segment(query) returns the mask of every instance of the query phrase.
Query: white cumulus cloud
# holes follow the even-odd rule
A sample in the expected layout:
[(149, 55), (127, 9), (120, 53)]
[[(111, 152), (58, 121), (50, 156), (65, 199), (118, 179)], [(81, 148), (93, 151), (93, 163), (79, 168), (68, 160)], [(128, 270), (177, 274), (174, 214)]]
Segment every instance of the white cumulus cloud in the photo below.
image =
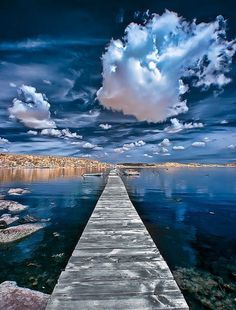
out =
[(205, 147), (206, 145), (206, 143), (205, 142), (197, 141), (195, 142), (193, 142), (192, 145), (194, 147)]
[(33, 130), (29, 130), (27, 133), (30, 135), (37, 135), (39, 133), (37, 131)]
[(5, 144), (9, 143), (9, 140), (4, 138), (1, 138), (0, 136), (0, 144)]
[(89, 142), (86, 142), (82, 144), (82, 148), (87, 149), (96, 150), (98, 151), (103, 149), (103, 147), (99, 146)]
[(50, 104), (47, 100), (46, 96), (40, 93), (37, 93), (36, 89), (32, 86), (22, 85), (18, 90), (18, 98), (13, 99), (13, 106), (9, 108), (10, 117), (18, 120), (23, 123), (27, 127), (35, 129), (50, 128), (55, 128), (56, 126), (55, 122), (51, 119), (50, 110)]
[(180, 151), (185, 149), (185, 147), (183, 146), (173, 146), (172, 149), (175, 150)]
[(112, 126), (108, 124), (100, 124), (99, 127), (105, 130), (107, 130), (111, 128)]
[(222, 16), (218, 16), (214, 22), (197, 24), (196, 20), (189, 22), (173, 12), (167, 11), (161, 15), (154, 14), (151, 18), (142, 25), (132, 23), (126, 28), (124, 38), (120, 40), (112, 40), (103, 57), (103, 85), (97, 93), (98, 99), (103, 106), (109, 109), (120, 111), (127, 115), (133, 115), (140, 121), (157, 122), (164, 121), (165, 119), (188, 111), (187, 102), (183, 99), (182, 95), (187, 92), (191, 85), (205, 89), (214, 86), (220, 89), (231, 80), (225, 75), (229, 70), (236, 47), (235, 41), (226, 41), (226, 22)]
[[(59, 130), (61, 129), (48, 128), (46, 128), (40, 131), (41, 135), (50, 136), (61, 138), (68, 139), (68, 138), (75, 139), (82, 139), (82, 136), (77, 133), (73, 132), (72, 133), (69, 129), (65, 129)], [(32, 132), (31, 130), (31, 134), (33, 134)]]
[(88, 149), (93, 149), (97, 146), (89, 142), (85, 142), (82, 146), (83, 148)]
[(162, 139), (164, 140), (157, 145), (164, 147), (167, 147), (171, 145), (171, 143), (169, 139), (165, 138), (166, 139)]
[(113, 150), (117, 153), (122, 153), (126, 151), (128, 151), (137, 147), (141, 147), (145, 145), (146, 143), (142, 140), (138, 140), (140, 141), (137, 141), (129, 143), (125, 143), (122, 147), (116, 148)]
[(170, 119), (171, 125), (171, 126), (166, 127), (164, 130), (169, 133), (175, 133), (183, 130), (186, 129), (202, 128), (204, 127), (203, 123), (199, 122), (200, 123), (195, 122), (185, 123), (180, 122), (177, 118), (172, 118), (174, 119)]

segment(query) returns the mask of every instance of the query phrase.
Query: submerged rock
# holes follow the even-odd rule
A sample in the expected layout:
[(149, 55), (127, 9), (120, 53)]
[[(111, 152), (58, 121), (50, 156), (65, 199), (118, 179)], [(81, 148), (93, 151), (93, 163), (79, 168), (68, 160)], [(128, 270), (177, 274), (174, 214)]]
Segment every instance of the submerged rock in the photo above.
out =
[(230, 310), (236, 308), (236, 285), (231, 282), (227, 283), (220, 277), (212, 275), (208, 272), (199, 270), (192, 268), (179, 268), (173, 272), (175, 279), (182, 291), (187, 293), (198, 304), (200, 304), (208, 309), (217, 310)]
[(18, 287), (16, 283), (17, 282), (6, 281), (0, 284), (0, 309), (9, 310), (41, 310), (45, 309), (46, 306), (50, 295), (45, 294), (41, 292), (25, 288)]
[(26, 189), (18, 188), (12, 188), (8, 190), (8, 194), (11, 195), (20, 195), (30, 193), (30, 191)]
[(28, 208), (27, 207), (27, 206), (21, 204), (17, 202), (8, 200), (0, 200), (0, 211), (4, 211), (4, 210), (15, 213), (23, 211)]
[(53, 232), (53, 236), (56, 237), (60, 237), (60, 234), (57, 232)]
[(182, 199), (177, 197), (178, 198), (174, 198), (174, 201), (177, 202), (182, 202)]
[(14, 242), (26, 237), (43, 228), (46, 225), (40, 224), (23, 224), (21, 225), (15, 226), (0, 230), (0, 245), (1, 243), (4, 244)]
[(19, 220), (19, 217), (17, 216), (13, 216), (10, 214), (4, 214), (0, 217), (0, 221), (2, 220), (6, 222), (7, 224), (7, 226)]
[(65, 254), (63, 253), (60, 253), (52, 255), (52, 259), (53, 257), (57, 263), (59, 263), (63, 261), (64, 259)]
[(30, 223), (35, 223), (41, 221), (41, 220), (34, 217), (30, 215), (25, 215), (27, 216), (24, 216), (19, 219), (19, 223), (23, 224)]

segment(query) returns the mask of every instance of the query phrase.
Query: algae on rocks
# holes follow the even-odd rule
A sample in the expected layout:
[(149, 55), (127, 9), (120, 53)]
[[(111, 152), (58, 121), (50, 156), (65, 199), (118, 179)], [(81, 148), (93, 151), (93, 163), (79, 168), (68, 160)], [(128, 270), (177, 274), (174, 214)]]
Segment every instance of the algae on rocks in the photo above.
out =
[[(208, 272), (204, 271), (200, 271), (196, 269), (192, 268), (177, 268), (173, 273), (176, 281), (183, 292), (190, 295), (194, 299), (196, 303), (207, 309), (218, 310), (231, 310), (236, 308), (236, 286), (233, 282), (226, 283), (221, 277), (215, 276)], [(193, 307), (191, 309), (199, 309)]]

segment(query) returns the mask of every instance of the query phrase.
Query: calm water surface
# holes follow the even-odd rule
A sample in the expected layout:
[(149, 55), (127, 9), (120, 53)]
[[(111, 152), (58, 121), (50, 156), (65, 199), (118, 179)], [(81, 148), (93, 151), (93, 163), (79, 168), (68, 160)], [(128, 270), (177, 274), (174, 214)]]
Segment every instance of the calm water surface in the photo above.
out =
[(236, 309), (236, 288), (235, 284), (236, 276), (236, 168), (210, 168), (192, 169), (187, 168), (176, 169), (143, 169), (139, 178), (124, 178), (131, 199), (158, 247), (165, 258), (179, 283), (184, 289), (185, 295), (192, 309)]
[[(228, 310), (235, 309), (236, 285), (236, 170), (232, 168), (207, 168), (195, 169), (183, 168), (173, 169), (142, 169), (140, 177), (136, 178), (124, 178), (131, 199), (162, 254), (168, 263), (185, 295), (191, 309), (197, 310), (201, 309)], [(75, 246), (104, 187), (105, 178), (93, 177), (83, 179), (80, 175), (86, 171), (51, 169), (38, 169), (22, 170), (0, 170), (0, 194), (6, 193), (9, 188), (20, 187), (29, 189), (31, 193), (20, 196), (6, 196), (5, 199), (12, 199), (30, 207), (19, 215), (29, 214), (35, 217), (48, 220), (45, 228), (20, 242), (5, 246), (0, 246), (0, 282), (8, 280), (17, 281), (18, 285), (27, 287), (51, 293), (61, 271), (65, 266)]]
[(79, 175), (86, 171), (71, 169), (26, 169), (16, 170), (0, 170), (0, 193), (6, 193), (9, 188), (21, 187), (29, 189), (31, 193), (20, 196), (6, 196), (5, 199), (9, 199), (17, 201), (30, 207), (25, 211), (20, 213), (21, 217), (28, 214), (41, 219), (47, 219), (46, 227), (21, 241), (7, 246), (0, 246), (0, 283), (7, 280), (16, 281), (18, 285), (23, 286), (50, 293), (54, 286), (61, 271), (65, 266), (85, 226), (104, 187), (105, 178), (99, 177), (92, 177), (84, 178)]

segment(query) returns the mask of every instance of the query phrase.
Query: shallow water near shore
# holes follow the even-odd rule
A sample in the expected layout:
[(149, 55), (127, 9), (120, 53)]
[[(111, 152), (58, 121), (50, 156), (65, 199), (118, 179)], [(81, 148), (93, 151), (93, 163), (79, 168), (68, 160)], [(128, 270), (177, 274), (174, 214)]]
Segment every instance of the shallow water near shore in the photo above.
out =
[[(28, 209), (18, 215), (23, 216), (29, 214), (36, 218), (43, 219), (46, 225), (44, 228), (28, 237), (15, 243), (0, 246), (0, 283), (4, 281), (16, 281), (19, 286), (27, 287), (47, 293), (51, 293), (62, 270), (65, 266), (87, 222), (104, 187), (105, 182), (105, 178), (101, 177), (92, 177), (84, 178), (80, 175), (90, 170), (72, 169), (4, 169), (0, 170), (0, 193), (5, 195), (9, 188), (26, 188), (31, 192), (23, 195), (6, 195), (4, 198), (16, 201), (28, 206)], [(0, 214), (8, 212), (2, 211)]]
[(202, 309), (236, 309), (236, 205), (236, 170), (232, 168), (171, 168), (167, 169), (140, 169), (140, 177), (125, 177), (124, 180), (131, 199), (162, 254), (166, 260), (185, 296), (190, 308), (195, 310)]

